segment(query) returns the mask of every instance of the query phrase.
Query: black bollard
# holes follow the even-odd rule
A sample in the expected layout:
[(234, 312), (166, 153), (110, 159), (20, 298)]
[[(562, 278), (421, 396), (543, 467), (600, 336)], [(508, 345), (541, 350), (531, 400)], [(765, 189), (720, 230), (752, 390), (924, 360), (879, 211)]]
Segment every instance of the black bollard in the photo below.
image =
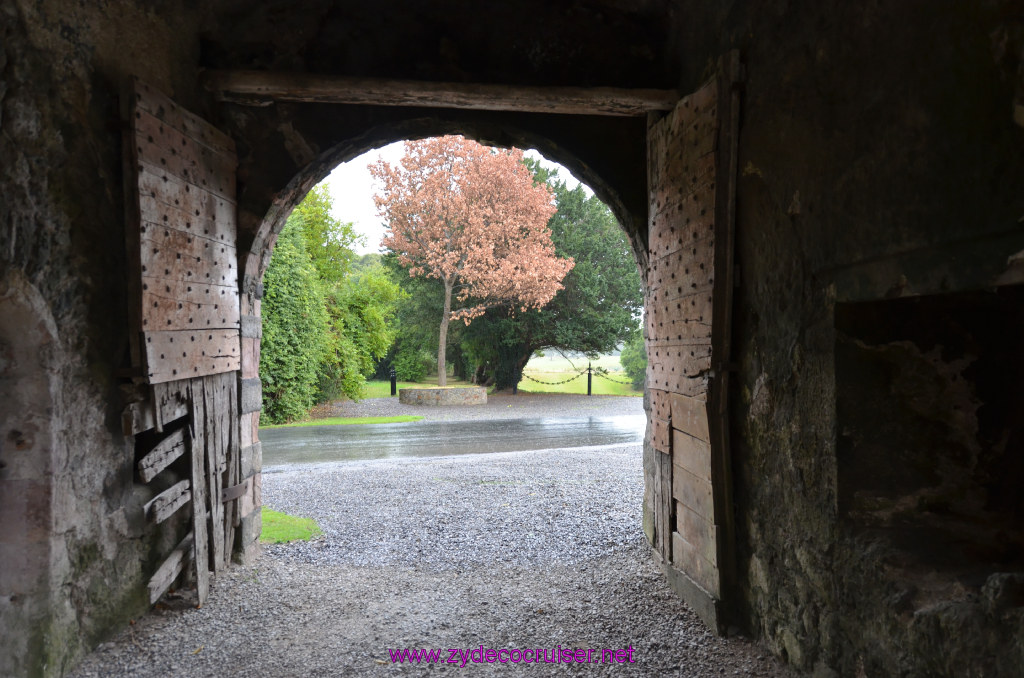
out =
[(592, 381), (591, 364), (592, 363), (588, 362), (588, 368), (587, 372), (588, 376), (587, 385), (587, 395), (590, 396), (592, 395)]
[(390, 373), (390, 378), (391, 396), (395, 396), (397, 393), (397, 386), (396, 373), (394, 368), (391, 368)]

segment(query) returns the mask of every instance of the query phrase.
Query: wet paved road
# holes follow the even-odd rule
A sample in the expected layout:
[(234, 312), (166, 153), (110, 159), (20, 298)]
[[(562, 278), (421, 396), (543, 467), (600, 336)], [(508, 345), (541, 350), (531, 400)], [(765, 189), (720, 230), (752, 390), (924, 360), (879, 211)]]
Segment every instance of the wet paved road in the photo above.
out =
[(423, 457), (591, 446), (642, 442), (647, 419), (642, 415), (564, 419), (546, 418), (508, 420), (321, 426), (272, 429), (260, 432), (265, 467), (291, 464), (410, 457)]

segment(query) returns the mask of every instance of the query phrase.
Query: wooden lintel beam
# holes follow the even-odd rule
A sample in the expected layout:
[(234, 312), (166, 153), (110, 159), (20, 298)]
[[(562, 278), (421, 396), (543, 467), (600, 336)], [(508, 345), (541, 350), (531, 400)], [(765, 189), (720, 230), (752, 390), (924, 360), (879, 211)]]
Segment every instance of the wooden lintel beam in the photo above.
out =
[(438, 108), (630, 117), (642, 116), (651, 111), (671, 110), (680, 98), (675, 90), (565, 87), (538, 87), (506, 85), (428, 82), (422, 81), (373, 79), (298, 73), (255, 71), (211, 71), (206, 74), (206, 86), (219, 100), (248, 105), (268, 105), (275, 101)]

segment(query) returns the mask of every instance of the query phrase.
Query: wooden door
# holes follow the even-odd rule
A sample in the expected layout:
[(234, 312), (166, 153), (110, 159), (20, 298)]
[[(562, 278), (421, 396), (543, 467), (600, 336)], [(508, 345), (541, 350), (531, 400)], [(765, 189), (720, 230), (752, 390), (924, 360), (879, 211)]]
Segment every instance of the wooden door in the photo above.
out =
[(733, 535), (727, 413), (733, 267), (732, 262), (740, 68), (736, 53), (723, 57), (719, 74), (699, 90), (681, 100), (669, 114), (648, 126), (649, 197), (649, 261), (646, 306), (647, 383), (650, 407), (645, 462), (645, 531), (672, 586), (710, 626), (720, 631), (723, 624), (723, 605), (731, 579)]
[(209, 570), (217, 571), (229, 564), (237, 519), (233, 498), (237, 498), (240, 476), (238, 445), (238, 389), (240, 362), (240, 307), (236, 242), (235, 149), (232, 139), (146, 84), (134, 80), (124, 96), (126, 176), (126, 233), (129, 274), (132, 370), (138, 401), (126, 410), (125, 432), (131, 436), (150, 429), (154, 431), (136, 440), (138, 481), (148, 484), (164, 473), (162, 485), (173, 483), (146, 505), (147, 518), (159, 525), (186, 506), (191, 513), (191, 529), (152, 576), (149, 585), (151, 601), (155, 602), (187, 567), (191, 568), (202, 604), (207, 594)]

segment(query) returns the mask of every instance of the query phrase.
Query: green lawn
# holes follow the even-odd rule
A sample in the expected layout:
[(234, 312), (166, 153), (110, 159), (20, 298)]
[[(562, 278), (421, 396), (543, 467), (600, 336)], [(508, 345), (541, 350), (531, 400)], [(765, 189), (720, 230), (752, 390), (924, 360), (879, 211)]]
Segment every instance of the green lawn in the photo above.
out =
[(312, 519), (293, 516), (275, 511), (264, 506), (262, 510), (262, 531), (260, 537), (261, 543), (285, 543), (298, 540), (307, 541), (316, 536), (320, 536), (322, 532), (316, 522)]
[(413, 422), (422, 420), (423, 416), (407, 415), (390, 416), (348, 417), (333, 417), (318, 419), (312, 419), (282, 424), (260, 426), (260, 430), (288, 427), (319, 426), (332, 425), (352, 425)]

